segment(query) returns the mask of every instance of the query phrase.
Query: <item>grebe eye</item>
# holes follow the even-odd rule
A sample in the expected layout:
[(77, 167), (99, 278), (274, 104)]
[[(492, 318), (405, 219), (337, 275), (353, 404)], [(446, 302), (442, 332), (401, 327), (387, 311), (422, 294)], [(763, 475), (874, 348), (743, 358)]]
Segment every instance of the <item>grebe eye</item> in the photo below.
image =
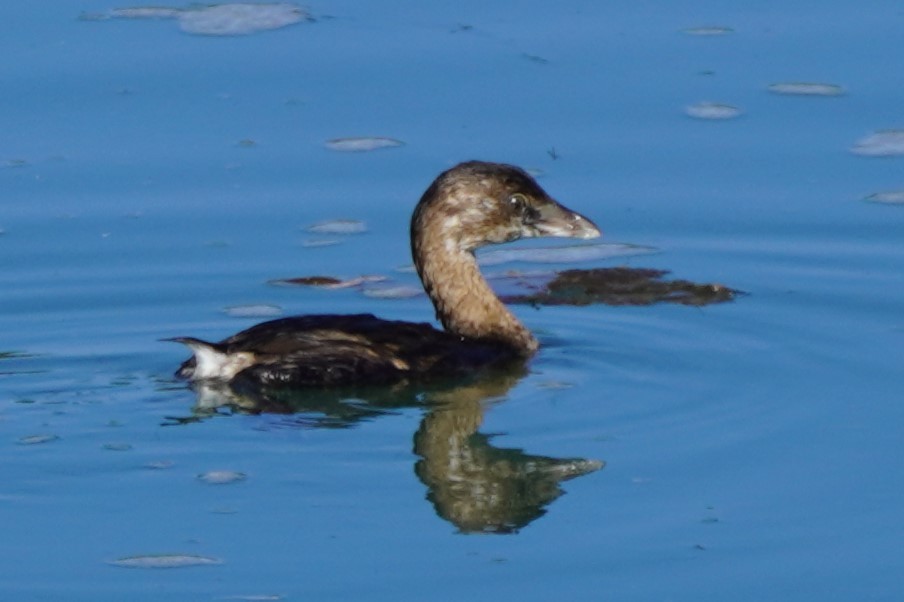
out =
[(514, 193), (509, 197), (509, 201), (512, 206), (518, 209), (523, 209), (528, 204), (527, 198), (524, 194), (520, 193)]

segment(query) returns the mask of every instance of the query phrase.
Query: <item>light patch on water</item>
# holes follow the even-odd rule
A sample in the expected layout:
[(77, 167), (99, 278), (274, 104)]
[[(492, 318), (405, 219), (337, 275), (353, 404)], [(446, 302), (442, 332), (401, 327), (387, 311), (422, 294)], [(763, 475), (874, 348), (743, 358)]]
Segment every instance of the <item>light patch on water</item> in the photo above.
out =
[(228, 470), (214, 470), (200, 474), (197, 478), (201, 481), (208, 484), (229, 484), (243, 481), (247, 478), (246, 474), (241, 472)]
[(341, 244), (342, 241), (335, 239), (309, 239), (301, 242), (301, 246), (304, 248), (319, 248), (333, 246)]
[(306, 228), (306, 231), (317, 234), (356, 234), (363, 233), (367, 231), (366, 223), (360, 220), (348, 219), (336, 219), (316, 223)]
[(213, 566), (223, 564), (222, 559), (197, 555), (185, 554), (154, 554), (152, 555), (140, 555), (120, 558), (109, 562), (109, 564), (120, 567), (129, 568), (161, 569), (180, 568), (203, 566)]
[(103, 449), (109, 451), (128, 451), (133, 449), (133, 445), (126, 443), (107, 443), (102, 446)]
[(387, 276), (377, 275), (365, 275), (345, 280), (340, 280), (333, 283), (322, 285), (326, 288), (331, 289), (339, 289), (355, 287), (368, 283), (375, 282), (380, 282), (388, 280)]
[(368, 288), (363, 291), (364, 295), (371, 298), (388, 299), (403, 299), (416, 297), (424, 294), (424, 290), (419, 287), (409, 286), (401, 285), (403, 286), (385, 287), (378, 287)]
[(736, 118), (742, 114), (742, 110), (735, 106), (723, 103), (707, 102), (701, 102), (685, 107), (685, 113), (689, 116), (697, 119), (712, 120), (726, 120)]
[(393, 138), (385, 137), (347, 137), (329, 140), (325, 144), (328, 149), (343, 152), (364, 152), (387, 148), (392, 148), (404, 145), (402, 141)]
[(851, 147), (850, 151), (855, 154), (863, 156), (893, 156), (904, 155), (904, 129), (887, 129), (877, 131), (859, 140)]
[(163, 470), (171, 468), (176, 464), (170, 460), (158, 460), (156, 461), (151, 461), (145, 464), (145, 468), (156, 470)]
[(611, 258), (656, 253), (656, 248), (629, 244), (609, 243), (594, 244), (553, 247), (543, 247), (519, 249), (503, 249), (484, 252), (478, 259), (479, 264), (486, 266), (518, 261), (536, 263), (570, 263), (585, 262)]
[(686, 28), (681, 30), (682, 33), (689, 35), (706, 37), (707, 36), (724, 36), (735, 32), (733, 28), (722, 26), (698, 26)]
[(103, 20), (108, 18), (127, 19), (153, 19), (157, 20), (170, 19), (176, 20), (181, 30), (189, 34), (220, 36), (243, 35), (278, 29), (301, 22), (313, 20), (312, 16), (299, 6), (289, 3), (267, 3), (261, 4), (239, 3), (224, 3), (226, 4), (200, 5), (184, 9), (164, 7), (134, 7), (114, 9), (106, 14), (82, 14), (82, 20)]
[(22, 445), (33, 445), (42, 444), (54, 441), (59, 440), (59, 436), (52, 434), (37, 434), (21, 437), (17, 442)]
[(817, 96), (830, 97), (835, 97), (844, 95), (846, 91), (842, 86), (824, 83), (802, 82), (773, 83), (767, 87), (768, 91), (776, 94), (783, 95)]
[(233, 317), (250, 318), (262, 318), (278, 316), (282, 314), (283, 310), (280, 306), (269, 304), (250, 304), (244, 305), (229, 306), (225, 307), (223, 311), (228, 315)]
[(865, 201), (875, 203), (896, 205), (900, 205), (904, 204), (904, 189), (900, 190), (884, 191), (874, 193), (864, 198)]
[[(158, 7), (134, 7), (130, 8), (113, 9), (110, 14), (114, 17), (121, 18), (132, 18), (139, 19), (143, 18), (152, 19), (156, 19), (177, 18), (181, 10), (176, 8)], [(103, 17), (99, 15), (95, 18), (99, 19)]]

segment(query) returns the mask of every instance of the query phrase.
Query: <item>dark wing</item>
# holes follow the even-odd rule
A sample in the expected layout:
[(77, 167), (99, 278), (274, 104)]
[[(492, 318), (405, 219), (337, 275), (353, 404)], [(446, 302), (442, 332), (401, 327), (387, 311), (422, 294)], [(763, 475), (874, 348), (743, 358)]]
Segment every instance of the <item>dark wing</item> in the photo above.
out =
[(422, 380), (464, 373), (511, 358), (511, 352), (503, 347), (465, 340), (424, 323), (382, 320), (370, 314), (351, 315), (311, 315), (292, 317), (261, 323), (221, 341), (217, 346), (227, 353), (250, 351), (259, 359), (258, 363), (242, 371), (237, 378), (247, 379), (265, 386), (324, 386), (358, 384), (385, 384), (406, 380)]

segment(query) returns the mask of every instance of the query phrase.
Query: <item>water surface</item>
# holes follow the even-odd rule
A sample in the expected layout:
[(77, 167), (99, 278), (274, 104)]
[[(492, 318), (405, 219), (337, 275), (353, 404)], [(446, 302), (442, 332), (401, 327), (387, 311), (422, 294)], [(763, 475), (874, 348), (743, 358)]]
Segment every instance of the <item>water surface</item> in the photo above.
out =
[[(122, 6), (89, 0), (46, 7), (21, 3), (0, 9), (10, 31), (2, 40), (6, 94), (0, 96), (0, 331), (0, 520), (0, 592), (21, 599), (213, 599), (264, 595), (295, 599), (421, 599), (806, 600), (897, 599), (902, 588), (902, 358), (904, 354), (904, 213), (899, 204), (862, 202), (872, 194), (904, 188), (904, 157), (859, 155), (851, 150), (872, 133), (904, 127), (900, 98), (904, 15), (897, 3), (761, 3), (742, 8), (716, 3), (523, 3), (518, 5), (331, 2), (307, 7), (317, 20), (242, 36), (190, 35), (172, 20), (96, 19)], [(709, 306), (515, 308), (545, 345), (528, 370), (452, 394), (369, 403), (312, 399), (300, 414), (201, 411), (195, 393), (171, 376), (185, 351), (157, 339), (181, 334), (219, 339), (262, 318), (230, 316), (226, 307), (276, 306), (286, 313), (370, 311), (389, 318), (432, 320), (426, 298), (370, 299), (356, 291), (272, 286), (273, 279), (320, 274), (345, 278), (386, 273), (403, 285), (416, 284), (408, 266), (407, 219), (418, 196), (439, 171), (470, 157), (511, 162), (535, 170), (550, 194), (599, 223), (608, 241), (655, 247), (660, 252), (597, 262), (672, 270), (676, 277), (728, 285), (749, 293), (734, 303)], [(523, 477), (512, 503), (535, 499), (506, 529), (478, 536), (453, 509), (425, 458), (444, 453), (427, 443), (450, 422), (467, 427), (453, 432), (487, 467), (574, 466), (581, 458), (606, 462), (602, 469), (558, 483)], [(844, 95), (775, 95), (768, 86), (789, 81), (843, 87)], [(330, 140), (369, 137), (399, 140), (404, 145), (353, 153), (329, 148)], [(743, 113), (731, 120), (693, 119), (684, 110), (703, 102), (737, 106)], [(318, 234), (308, 227), (332, 219), (362, 220), (367, 232)], [(719, 35), (693, 35), (693, 28), (723, 28)], [(188, 564), (180, 568), (140, 568), (148, 564)]]

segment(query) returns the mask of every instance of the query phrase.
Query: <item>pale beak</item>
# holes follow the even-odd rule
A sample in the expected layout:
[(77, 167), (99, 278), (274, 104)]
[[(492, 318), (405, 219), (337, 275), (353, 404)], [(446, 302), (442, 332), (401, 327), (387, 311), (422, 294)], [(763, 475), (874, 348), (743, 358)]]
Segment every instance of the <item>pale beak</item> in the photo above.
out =
[(584, 239), (595, 238), (601, 236), (601, 231), (592, 221), (582, 215), (567, 208), (550, 198), (542, 207), (535, 208), (539, 215), (529, 224), (529, 228), (533, 230), (532, 236), (563, 237)]

